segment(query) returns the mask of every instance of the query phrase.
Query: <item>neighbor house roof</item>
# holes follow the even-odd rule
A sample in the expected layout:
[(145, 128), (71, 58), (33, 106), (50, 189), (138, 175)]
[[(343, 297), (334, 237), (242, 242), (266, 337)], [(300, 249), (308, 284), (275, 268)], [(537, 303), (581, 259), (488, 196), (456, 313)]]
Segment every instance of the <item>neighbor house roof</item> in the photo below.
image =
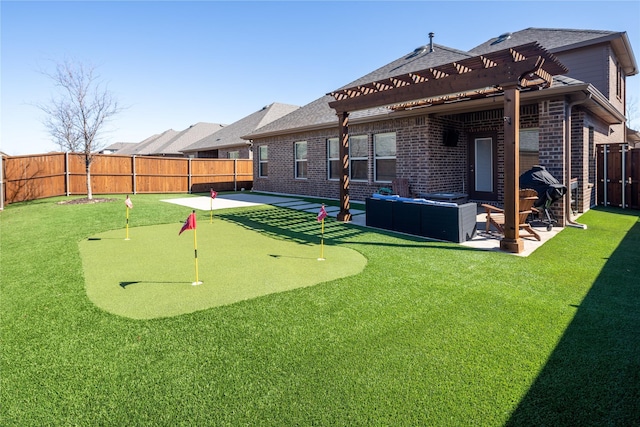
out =
[(117, 152), (126, 148), (135, 146), (138, 143), (130, 142), (117, 142), (112, 144), (111, 144), (100, 151), (104, 152), (107, 151), (117, 153)]
[(246, 145), (250, 143), (241, 137), (267, 124), (300, 108), (299, 106), (277, 103), (273, 103), (251, 114), (191, 144), (180, 150), (184, 153), (211, 150)]
[(136, 155), (151, 155), (155, 149), (170, 140), (178, 134), (178, 132), (172, 129), (168, 129), (160, 134), (155, 134), (136, 144), (133, 146), (124, 148), (117, 154)]
[(199, 122), (178, 133), (169, 140), (161, 144), (155, 145), (151, 151), (150, 155), (176, 155), (181, 156), (182, 154), (181, 150), (199, 140), (223, 129), (224, 125), (215, 123)]

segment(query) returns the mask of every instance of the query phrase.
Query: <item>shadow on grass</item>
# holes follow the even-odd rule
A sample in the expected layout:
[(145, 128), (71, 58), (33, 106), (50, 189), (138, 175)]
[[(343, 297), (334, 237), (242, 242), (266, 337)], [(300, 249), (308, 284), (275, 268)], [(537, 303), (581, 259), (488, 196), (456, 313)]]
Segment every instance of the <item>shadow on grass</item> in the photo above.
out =
[(131, 285), (138, 284), (183, 284), (190, 283), (192, 282), (182, 281), (124, 281), (119, 283), (120, 286), (124, 289)]
[[(321, 226), (315, 219), (315, 214), (286, 208), (259, 208), (218, 214), (219, 218), (235, 223), (250, 230), (264, 233), (273, 238), (290, 240), (302, 244), (318, 244), (321, 237)], [(367, 232), (374, 232), (379, 234), (402, 238), (407, 241), (416, 243), (364, 242), (358, 240), (358, 244), (377, 246), (391, 246), (408, 248), (412, 247), (427, 248), (431, 246), (441, 249), (468, 250), (475, 250), (471, 248), (439, 242), (409, 235), (395, 233), (377, 229), (364, 230), (356, 226), (348, 226), (333, 219), (325, 220), (324, 235), (324, 241), (328, 246), (346, 242), (350, 239), (361, 235)]]
[[(313, 218), (313, 214), (307, 212), (284, 208), (258, 208), (219, 214), (218, 217), (237, 224), (250, 230), (262, 232), (273, 238), (290, 240), (303, 244), (317, 244), (321, 236), (321, 225)], [(326, 220), (324, 230), (325, 243), (330, 244), (345, 240), (363, 233), (360, 229), (353, 227), (346, 227), (342, 224), (333, 220)]]
[(640, 279), (640, 223), (636, 223), (629, 231), (609, 259), (579, 307), (574, 318), (536, 379), (512, 415), (506, 426), (618, 426), (640, 425)]

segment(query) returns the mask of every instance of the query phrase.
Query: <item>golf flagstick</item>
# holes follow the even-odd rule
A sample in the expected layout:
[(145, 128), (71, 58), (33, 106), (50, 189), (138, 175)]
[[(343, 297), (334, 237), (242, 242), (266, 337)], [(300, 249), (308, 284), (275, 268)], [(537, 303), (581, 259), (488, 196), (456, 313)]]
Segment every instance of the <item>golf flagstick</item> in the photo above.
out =
[[(199, 285), (203, 283), (204, 282), (199, 281), (198, 272), (198, 263), (197, 248), (197, 244), (196, 227), (194, 226), (194, 245), (195, 265), (195, 282), (192, 283), (192, 285)], [(194, 223), (195, 225), (195, 217), (194, 219)], [(195, 212), (194, 210), (194, 214), (195, 216)]]
[(197, 252), (196, 219), (196, 213), (194, 209), (183, 225), (179, 232), (179, 236), (183, 231), (193, 229), (194, 231), (194, 243), (195, 265), (195, 270), (196, 280), (191, 285), (199, 285), (203, 282), (199, 281), (198, 272), (198, 263)]
[(210, 191), (210, 223), (212, 223), (213, 209), (213, 199), (217, 196), (217, 192), (211, 188)]
[(130, 240), (129, 237), (129, 210), (134, 207), (133, 206), (131, 201), (128, 195), (127, 196), (125, 200), (126, 210), (126, 236), (125, 240)]
[(321, 251), (320, 258), (317, 260), (325, 260), (323, 252), (324, 244), (324, 219), (322, 219), (321, 224)]
[(324, 247), (324, 219), (326, 218), (327, 214), (324, 204), (322, 204), (321, 208), (318, 214), (317, 219), (321, 224), (321, 237), (320, 254), (320, 258), (318, 258), (318, 261), (323, 261), (325, 260), (323, 251)]

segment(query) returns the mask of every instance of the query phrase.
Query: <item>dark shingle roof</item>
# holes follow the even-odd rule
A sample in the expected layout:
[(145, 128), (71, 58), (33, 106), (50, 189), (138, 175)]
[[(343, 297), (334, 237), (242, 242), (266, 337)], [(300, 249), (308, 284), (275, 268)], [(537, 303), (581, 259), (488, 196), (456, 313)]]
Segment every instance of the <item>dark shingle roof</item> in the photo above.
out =
[(195, 142), (216, 132), (222, 129), (224, 125), (220, 124), (212, 123), (199, 122), (180, 132), (169, 140), (159, 145), (155, 145), (150, 154), (155, 155), (182, 155), (181, 150)]
[(566, 50), (581, 44), (590, 44), (598, 42), (599, 39), (606, 40), (621, 33), (611, 31), (593, 30), (563, 29), (529, 28), (512, 33), (507, 33), (509, 38), (503, 38), (502, 42), (500, 37), (493, 38), (469, 51), (474, 56), (496, 51), (536, 41), (546, 49), (551, 52)]
[(111, 151), (118, 152), (126, 148), (135, 146), (138, 143), (130, 142), (116, 142), (102, 149), (102, 151)]
[(252, 132), (258, 128), (267, 124), (300, 108), (299, 106), (277, 103), (272, 103), (258, 111), (221, 129), (216, 132), (197, 141), (187, 146), (179, 151), (186, 152), (190, 152), (216, 149), (248, 144), (248, 142), (240, 137)]
[(170, 129), (160, 134), (156, 134), (151, 136), (140, 142), (131, 147), (127, 147), (121, 150), (118, 154), (137, 155), (148, 155), (152, 154), (154, 148), (159, 146), (163, 144), (173, 138), (178, 132), (172, 129)]
[[(417, 53), (411, 52), (392, 62), (344, 86), (345, 88), (367, 83), (402, 74), (452, 62), (473, 56), (466, 52), (436, 44), (433, 52), (429, 52), (429, 47), (425, 45), (425, 51)], [(257, 135), (276, 133), (288, 130), (333, 124), (337, 124), (336, 112), (327, 104), (335, 99), (331, 95), (326, 95), (295, 111), (245, 136), (249, 139)], [(349, 116), (353, 119), (388, 112), (387, 108), (379, 108), (374, 110), (356, 111)]]

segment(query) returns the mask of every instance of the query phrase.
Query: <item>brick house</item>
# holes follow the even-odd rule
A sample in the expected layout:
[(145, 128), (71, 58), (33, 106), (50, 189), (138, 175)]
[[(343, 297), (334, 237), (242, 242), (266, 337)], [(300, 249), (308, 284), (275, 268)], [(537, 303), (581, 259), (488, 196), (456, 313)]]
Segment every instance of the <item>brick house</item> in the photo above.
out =
[[(529, 28), (492, 39), (467, 52), (432, 43), (421, 47), (343, 87), (351, 88), (424, 69), (430, 69), (536, 41), (568, 69), (568, 73), (554, 76), (550, 87), (520, 91), (519, 152), (520, 171), (524, 172), (536, 164), (543, 165), (561, 182), (570, 187), (570, 181), (575, 181), (574, 206), (559, 202), (554, 208), (561, 226), (570, 221), (571, 211), (584, 212), (595, 204), (596, 184), (595, 145), (605, 143), (626, 142), (626, 78), (639, 72), (626, 32)], [(505, 201), (505, 163), (503, 94), (469, 99), (460, 96), (440, 97), (438, 103), (427, 100), (355, 111), (349, 117), (349, 197), (355, 201), (362, 201), (382, 187), (390, 187), (393, 179), (405, 178), (413, 195), (437, 192), (458, 192), (468, 194), (469, 200), (499, 204)], [(329, 105), (335, 98), (329, 94), (245, 136), (254, 145), (254, 190), (334, 199), (340, 196), (339, 122), (335, 112)]]

